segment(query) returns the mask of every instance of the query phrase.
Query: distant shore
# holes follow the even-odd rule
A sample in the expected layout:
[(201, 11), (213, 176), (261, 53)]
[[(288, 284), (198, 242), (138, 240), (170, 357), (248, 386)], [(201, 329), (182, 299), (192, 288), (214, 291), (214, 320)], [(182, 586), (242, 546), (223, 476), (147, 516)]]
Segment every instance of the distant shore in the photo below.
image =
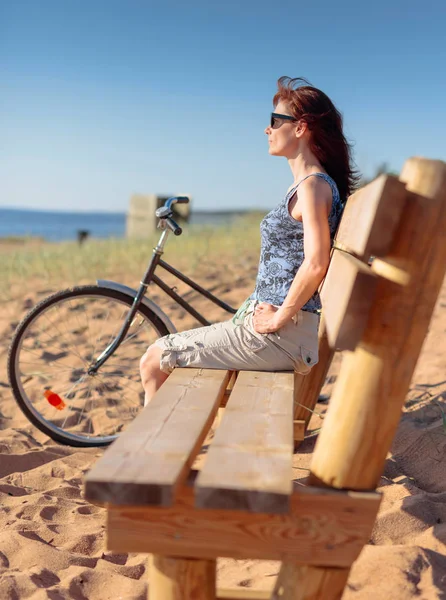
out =
[[(12, 244), (23, 244), (32, 240), (36, 240), (52, 242), (74, 240), (78, 239), (79, 232), (85, 231), (88, 237), (97, 238), (126, 238), (126, 213), (100, 212), (73, 212), (0, 208), (0, 242)], [(191, 225), (218, 226), (231, 224), (239, 218), (251, 214), (263, 214), (259, 211), (243, 209), (244, 210), (228, 210), (208, 211), (192, 210), (188, 224)]]

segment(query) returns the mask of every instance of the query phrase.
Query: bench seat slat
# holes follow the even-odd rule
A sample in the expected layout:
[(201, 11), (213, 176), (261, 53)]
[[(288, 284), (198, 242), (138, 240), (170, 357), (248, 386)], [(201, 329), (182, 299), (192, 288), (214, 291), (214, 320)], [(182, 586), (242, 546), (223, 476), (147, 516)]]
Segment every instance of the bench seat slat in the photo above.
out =
[(292, 488), (293, 418), (293, 373), (253, 372), (244, 371), (239, 374), (225, 410), (224, 416), (210, 448), (203, 468), (195, 483), (196, 506), (203, 508), (240, 509), (255, 512), (282, 513), (289, 511)]
[(175, 369), (148, 405), (119, 437), (87, 475), (85, 488), (86, 498), (93, 502), (108, 502), (118, 505), (137, 505), (144, 504), (169, 506), (173, 503), (176, 487), (186, 479), (191, 465), (213, 421), (226, 388), (230, 372), (223, 370)]

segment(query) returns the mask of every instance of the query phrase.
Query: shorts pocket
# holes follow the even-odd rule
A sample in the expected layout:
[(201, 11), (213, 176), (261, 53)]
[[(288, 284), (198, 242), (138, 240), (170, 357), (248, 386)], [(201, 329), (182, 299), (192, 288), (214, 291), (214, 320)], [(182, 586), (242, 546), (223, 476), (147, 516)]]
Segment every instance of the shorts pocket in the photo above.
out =
[(318, 354), (301, 345), (300, 348), (300, 355), (304, 364), (310, 367), (314, 366), (318, 361)]
[[(249, 330), (245, 330), (246, 334), (244, 337), (244, 343), (250, 350), (254, 352), (258, 352), (266, 347), (267, 343), (265, 339), (259, 337), (255, 334), (250, 332)], [(257, 334), (260, 335), (262, 334)]]
[(258, 333), (254, 330), (252, 322), (253, 313), (249, 313), (244, 319), (243, 325), (241, 325), (243, 332), (243, 341), (248, 348), (254, 352), (258, 352), (263, 349), (267, 346), (267, 334)]

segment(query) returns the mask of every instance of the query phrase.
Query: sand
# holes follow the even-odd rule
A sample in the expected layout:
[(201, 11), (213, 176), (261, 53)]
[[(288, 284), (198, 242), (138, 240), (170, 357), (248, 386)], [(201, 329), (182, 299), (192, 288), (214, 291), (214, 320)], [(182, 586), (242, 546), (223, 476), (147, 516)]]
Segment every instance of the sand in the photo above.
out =
[[(83, 476), (103, 451), (99, 449), (77, 449), (59, 445), (30, 425), (13, 400), (6, 377), (6, 355), (13, 327), (38, 297), (33, 291), (21, 302), (14, 302), (0, 320), (1, 334), (0, 350), (0, 600), (63, 600), (136, 600), (146, 598), (148, 582), (146, 554), (114, 554), (106, 550), (104, 538), (105, 511), (83, 500)], [(383, 500), (371, 539), (353, 566), (343, 600), (410, 599), (432, 600), (446, 597), (446, 426), (441, 412), (446, 409), (446, 281), (443, 286), (411, 386), (406, 405), (379, 487)], [(277, 562), (221, 560), (218, 564), (218, 583), (225, 587), (242, 587), (250, 589), (271, 589), (280, 566)], [(302, 479), (308, 473), (317, 433), (305, 440), (295, 458), (295, 479)], [(342, 358), (338, 354), (329, 373), (317, 410), (322, 416), (326, 411)], [(245, 298), (250, 283), (240, 278), (235, 289), (227, 290), (226, 297), (235, 304)], [(315, 414), (310, 425), (310, 433), (317, 430), (323, 421)], [(180, 318), (181, 329), (191, 325), (187, 318)]]

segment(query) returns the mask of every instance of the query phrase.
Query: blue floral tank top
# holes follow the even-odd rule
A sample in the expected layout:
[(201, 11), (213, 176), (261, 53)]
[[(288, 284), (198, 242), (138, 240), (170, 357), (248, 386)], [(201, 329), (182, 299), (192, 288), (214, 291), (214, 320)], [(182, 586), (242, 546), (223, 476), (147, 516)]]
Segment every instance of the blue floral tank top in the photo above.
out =
[[(302, 222), (294, 219), (289, 213), (288, 205), (301, 182), (311, 176), (319, 176), (329, 183), (333, 197), (331, 210), (328, 218), (331, 240), (332, 242), (342, 213), (343, 207), (336, 184), (331, 177), (323, 173), (314, 173), (304, 178), (293, 188), (286, 195), (280, 204), (265, 216), (260, 225), (261, 237), (261, 250), (255, 290), (251, 297), (253, 299), (279, 306), (284, 302), (296, 273), (304, 259), (304, 234)], [(317, 290), (307, 303), (301, 309), (315, 313), (320, 312), (321, 302)]]

